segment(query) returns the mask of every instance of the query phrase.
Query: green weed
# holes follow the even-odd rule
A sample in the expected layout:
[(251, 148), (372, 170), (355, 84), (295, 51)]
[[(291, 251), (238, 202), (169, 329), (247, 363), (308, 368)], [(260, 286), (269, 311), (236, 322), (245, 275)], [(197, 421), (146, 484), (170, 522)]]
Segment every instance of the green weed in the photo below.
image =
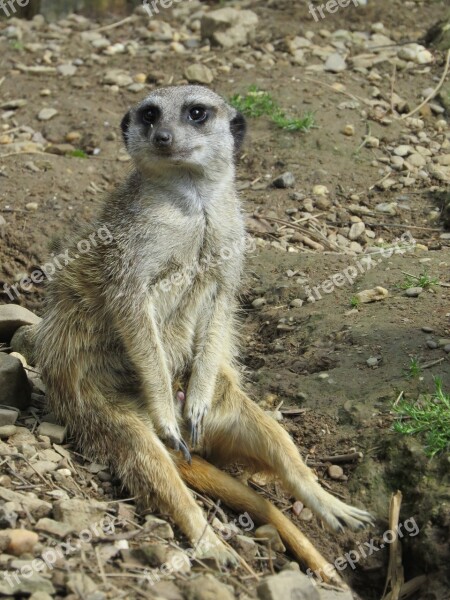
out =
[(235, 94), (231, 97), (230, 102), (232, 106), (247, 116), (252, 117), (269, 116), (274, 123), (280, 128), (289, 131), (309, 131), (315, 124), (314, 116), (312, 112), (306, 112), (301, 118), (289, 118), (269, 93), (258, 89), (257, 86), (252, 85), (249, 89), (246, 95)]
[(404, 400), (394, 407), (394, 412), (398, 415), (398, 419), (394, 425), (394, 430), (402, 434), (409, 435), (414, 435), (419, 434), (425, 438), (426, 447), (425, 450), (428, 456), (432, 457), (439, 453), (447, 450), (450, 445), (450, 395), (445, 393), (442, 388), (442, 381), (436, 377), (435, 382), (435, 390), (432, 395), (422, 396), (415, 402), (408, 402)]

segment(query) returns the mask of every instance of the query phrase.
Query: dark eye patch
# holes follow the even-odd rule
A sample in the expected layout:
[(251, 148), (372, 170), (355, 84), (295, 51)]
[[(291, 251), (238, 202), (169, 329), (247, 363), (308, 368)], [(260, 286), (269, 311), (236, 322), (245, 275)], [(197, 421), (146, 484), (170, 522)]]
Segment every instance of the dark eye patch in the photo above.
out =
[(144, 125), (152, 125), (156, 123), (160, 117), (160, 109), (155, 106), (148, 105), (148, 106), (143, 107), (139, 110), (138, 114), (139, 118)]

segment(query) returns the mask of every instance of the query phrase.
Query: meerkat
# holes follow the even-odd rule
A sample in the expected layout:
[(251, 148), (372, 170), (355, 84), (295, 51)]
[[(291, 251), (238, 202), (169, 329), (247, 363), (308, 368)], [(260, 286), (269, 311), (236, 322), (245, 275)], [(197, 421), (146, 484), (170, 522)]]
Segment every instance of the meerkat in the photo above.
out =
[[(345, 526), (356, 529), (372, 522), (368, 512), (346, 504), (324, 490), (304, 462), (288, 433), (242, 391), (237, 360), (236, 298), (243, 269), (245, 232), (243, 214), (235, 186), (235, 158), (246, 132), (245, 118), (211, 90), (200, 86), (177, 86), (155, 90), (125, 115), (120, 128), (134, 168), (125, 181), (111, 193), (91, 230), (105, 226), (112, 235), (109, 245), (96, 245), (61, 270), (49, 286), (46, 311), (37, 332), (39, 362), (52, 410), (60, 421), (68, 425), (84, 452), (99, 462), (108, 462), (132, 494), (145, 506), (155, 504), (169, 514), (195, 545), (201, 540), (214, 548), (213, 554), (221, 563), (235, 562), (235, 555), (218, 539), (185, 483), (223, 498), (230, 506), (251, 508), (251, 494), (227, 482), (190, 453), (201, 455), (218, 465), (238, 460), (275, 474), (290, 493), (312, 509), (329, 527), (338, 530)], [(174, 392), (175, 381), (185, 382), (185, 402), (180, 403)]]

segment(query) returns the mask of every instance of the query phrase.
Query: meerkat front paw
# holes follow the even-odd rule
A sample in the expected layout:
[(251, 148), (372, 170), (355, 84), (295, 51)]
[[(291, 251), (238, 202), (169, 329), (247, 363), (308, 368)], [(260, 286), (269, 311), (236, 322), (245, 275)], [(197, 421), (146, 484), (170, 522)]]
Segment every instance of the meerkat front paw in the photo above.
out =
[(162, 426), (161, 438), (167, 446), (178, 452), (178, 451), (182, 452), (184, 459), (190, 464), (192, 460), (189, 448), (188, 446), (181, 436), (181, 434), (177, 426), (169, 425)]
[(201, 441), (204, 431), (204, 420), (209, 408), (208, 405), (200, 400), (191, 400), (188, 395), (184, 411), (184, 416), (186, 420), (192, 446), (195, 448)]

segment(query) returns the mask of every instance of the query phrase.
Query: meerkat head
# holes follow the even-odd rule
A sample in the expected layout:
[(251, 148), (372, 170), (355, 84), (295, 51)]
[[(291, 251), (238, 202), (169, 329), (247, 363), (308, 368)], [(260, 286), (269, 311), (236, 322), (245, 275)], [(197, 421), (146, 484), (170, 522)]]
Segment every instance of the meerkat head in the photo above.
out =
[(234, 155), (241, 145), (245, 134), (246, 126), (244, 117), (215, 93), (203, 86), (187, 85), (157, 89), (149, 95), (140, 103), (127, 112), (122, 121), (121, 127), (126, 147), (137, 168), (144, 173), (153, 174), (169, 174), (175, 170), (184, 170), (201, 175), (223, 176), (227, 169), (232, 173), (234, 162)]

